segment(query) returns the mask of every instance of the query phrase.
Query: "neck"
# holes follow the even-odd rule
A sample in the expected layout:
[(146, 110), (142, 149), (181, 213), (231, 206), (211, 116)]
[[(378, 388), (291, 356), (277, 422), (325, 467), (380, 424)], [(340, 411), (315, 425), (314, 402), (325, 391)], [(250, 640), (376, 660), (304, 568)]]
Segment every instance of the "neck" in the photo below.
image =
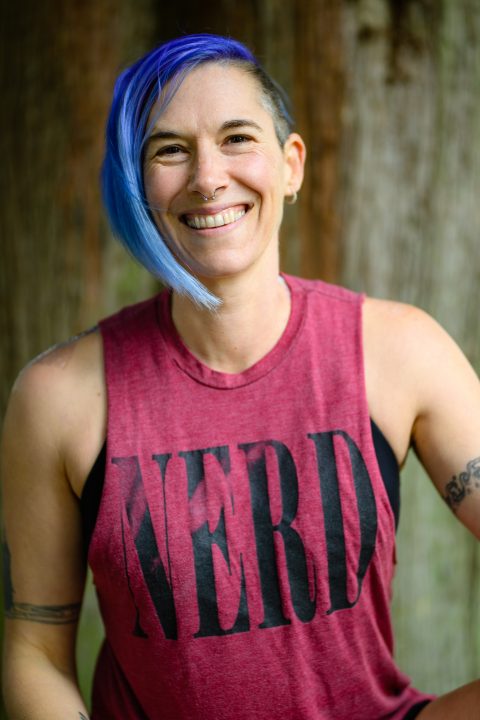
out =
[(220, 372), (233, 373), (241, 372), (256, 363), (270, 351), (280, 338), (288, 322), (290, 311), (290, 294), (285, 282), (280, 278), (277, 267), (267, 274), (263, 274), (261, 278), (251, 275), (247, 278), (225, 279), (214, 284), (208, 283), (209, 287), (222, 301), (220, 308), (213, 312), (198, 307), (184, 296), (173, 293), (172, 318), (177, 330), (185, 344), (196, 357), (209, 367)]

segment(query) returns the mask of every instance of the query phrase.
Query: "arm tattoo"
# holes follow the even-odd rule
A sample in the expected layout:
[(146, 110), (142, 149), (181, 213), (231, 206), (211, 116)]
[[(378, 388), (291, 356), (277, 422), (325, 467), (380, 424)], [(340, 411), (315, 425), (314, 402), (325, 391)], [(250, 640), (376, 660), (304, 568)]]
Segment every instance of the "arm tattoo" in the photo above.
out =
[(457, 511), (458, 507), (465, 498), (475, 489), (480, 488), (480, 457), (478, 457), (467, 463), (466, 471), (454, 476), (446, 485), (444, 499), (454, 513)]
[(3, 545), (4, 600), (5, 616), (10, 619), (17, 619), (28, 620), (41, 623), (58, 625), (73, 623), (77, 621), (80, 613), (81, 603), (77, 603), (62, 605), (38, 605), (26, 603), (18, 603), (14, 601), (14, 592), (11, 573), (11, 557), (8, 545), (4, 540)]
[(81, 712), (79, 712), (79, 716), (80, 720), (88, 720), (87, 716), (85, 715)]
[(10, 619), (19, 619), (32, 621), (47, 624), (53, 624), (57, 625), (73, 623), (77, 621), (80, 613), (81, 603), (77, 603), (64, 605), (38, 605), (26, 603), (13, 603), (10, 608), (5, 610), (5, 616)]

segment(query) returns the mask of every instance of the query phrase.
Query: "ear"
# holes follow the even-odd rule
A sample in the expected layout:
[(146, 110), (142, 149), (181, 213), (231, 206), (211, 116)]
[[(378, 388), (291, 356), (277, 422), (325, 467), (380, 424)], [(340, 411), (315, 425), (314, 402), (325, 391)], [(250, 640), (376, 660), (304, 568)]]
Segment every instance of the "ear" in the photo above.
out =
[(291, 133), (287, 139), (283, 148), (285, 168), (284, 178), (285, 184), (285, 196), (292, 195), (300, 190), (303, 181), (304, 173), (304, 168), (306, 157), (306, 147), (300, 135), (296, 133)]

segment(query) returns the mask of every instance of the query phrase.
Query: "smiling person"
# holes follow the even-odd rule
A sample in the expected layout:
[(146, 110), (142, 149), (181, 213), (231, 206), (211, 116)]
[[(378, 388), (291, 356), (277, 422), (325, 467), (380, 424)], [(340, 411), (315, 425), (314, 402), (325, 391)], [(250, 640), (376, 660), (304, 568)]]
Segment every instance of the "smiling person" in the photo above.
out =
[(139, 261), (168, 286), (164, 292), (102, 321), (98, 328), (42, 356), (21, 373), (11, 397), (4, 433), (4, 477), (6, 624), (5, 698), (12, 719), (64, 720), (87, 717), (76, 681), (75, 631), (83, 590), (86, 557), (92, 568), (106, 633), (94, 680), (92, 720), (192, 720), (203, 718), (234, 720), (382, 720), (478, 718), (480, 688), (475, 682), (439, 699), (416, 690), (394, 662), (389, 608), (398, 504), (398, 470), (412, 444), (439, 492), (469, 531), (480, 537), (480, 383), (451, 339), (423, 312), (397, 303), (373, 300), (325, 283), (286, 276), (279, 271), (279, 233), (284, 203), (294, 201), (301, 187), (305, 158), (304, 141), (293, 131), (281, 92), (247, 49), (236, 41), (209, 34), (180, 37), (154, 50), (122, 74), (117, 83), (108, 127), (102, 190), (113, 229)]

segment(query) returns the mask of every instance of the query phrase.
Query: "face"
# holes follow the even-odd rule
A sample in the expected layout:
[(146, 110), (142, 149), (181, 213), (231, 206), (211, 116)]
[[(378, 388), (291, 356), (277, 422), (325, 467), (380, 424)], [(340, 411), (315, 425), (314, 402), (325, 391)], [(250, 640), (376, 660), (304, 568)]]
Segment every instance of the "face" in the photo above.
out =
[(146, 146), (144, 162), (144, 177), (146, 196), (161, 234), (179, 261), (195, 275), (208, 284), (208, 279), (226, 277), (247, 271), (259, 263), (278, 262), (278, 233), (282, 216), (284, 197), (299, 189), (303, 175), (304, 147), (300, 137), (293, 133), (281, 149), (275, 133), (272, 117), (262, 103), (262, 95), (255, 79), (241, 68), (210, 63), (193, 70), (185, 79), (171, 101), (155, 123)]

